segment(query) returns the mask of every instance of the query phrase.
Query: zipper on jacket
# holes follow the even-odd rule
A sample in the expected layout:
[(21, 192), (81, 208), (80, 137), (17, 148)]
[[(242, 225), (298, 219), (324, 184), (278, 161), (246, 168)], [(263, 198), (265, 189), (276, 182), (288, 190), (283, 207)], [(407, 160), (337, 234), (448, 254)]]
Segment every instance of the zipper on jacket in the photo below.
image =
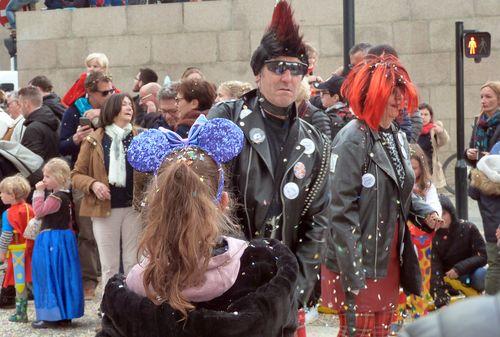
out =
[(282, 211), (281, 215), (283, 220), (282, 219), (282, 224), (281, 228), (282, 236), (280, 241), (284, 242), (286, 244), (284, 241), (284, 231), (286, 223), (286, 209), (285, 202), (282, 191), (283, 191), (283, 184), (290, 169), (294, 167), (294, 166), (300, 159), (304, 153), (303, 151), (299, 156), (288, 168), (284, 173), (280, 186), (280, 197), (282, 204)]
[(376, 214), (377, 218), (376, 222), (375, 245), (375, 253), (374, 272), (374, 276), (376, 279), (377, 275), (377, 269), (378, 251), (378, 247), (379, 227), (379, 203), (378, 205), (379, 199), (379, 182), (378, 171), (378, 167), (379, 166), (375, 165), (376, 171), (376, 185), (377, 183), (376, 190)]
[(253, 235), (250, 221), (250, 217), (248, 213), (247, 204), (247, 193), (249, 178), (250, 169), (252, 162), (253, 153), (253, 149), (250, 145), (250, 150), (249, 159), (247, 167), (247, 175), (245, 180), (244, 199), (243, 198), (244, 203), (245, 215), (246, 215), (248, 231), (249, 236), (248, 237), (249, 240), (253, 238)]

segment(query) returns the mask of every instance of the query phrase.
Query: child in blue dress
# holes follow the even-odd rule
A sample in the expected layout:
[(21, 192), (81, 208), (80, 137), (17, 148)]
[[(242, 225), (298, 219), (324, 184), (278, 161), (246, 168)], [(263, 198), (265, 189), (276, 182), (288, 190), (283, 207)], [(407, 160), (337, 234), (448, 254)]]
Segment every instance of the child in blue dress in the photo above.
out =
[[(33, 206), (36, 217), (42, 219), (41, 231), (36, 238), (32, 261), (33, 268), (32, 273), (37, 321), (32, 323), (33, 328), (44, 328), (70, 325), (72, 319), (82, 317), (84, 313), (84, 302), (81, 271), (75, 235), (71, 228), (71, 204), (69, 187), (70, 183), (70, 169), (67, 163), (59, 158), (53, 158), (43, 168), (43, 180), (35, 184), (36, 190), (33, 196)], [(53, 191), (45, 198), (45, 190)]]

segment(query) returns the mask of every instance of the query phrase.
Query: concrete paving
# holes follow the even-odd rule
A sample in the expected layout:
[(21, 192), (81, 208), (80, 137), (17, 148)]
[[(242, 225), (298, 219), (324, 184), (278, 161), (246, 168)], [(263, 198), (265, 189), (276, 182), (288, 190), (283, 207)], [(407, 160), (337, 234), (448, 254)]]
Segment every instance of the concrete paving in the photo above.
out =
[[(0, 336), (5, 337), (26, 337), (43, 336), (66, 337), (87, 337), (94, 336), (99, 326), (99, 320), (97, 316), (98, 300), (101, 297), (98, 295), (94, 301), (85, 301), (85, 314), (82, 318), (75, 320), (72, 328), (44, 330), (33, 330), (29, 324), (12, 323), (8, 322), (8, 317), (12, 314), (14, 310), (0, 309)], [(336, 316), (332, 315), (320, 315), (318, 318), (306, 326), (307, 337), (334, 337), (338, 332), (338, 320)], [(469, 220), (477, 225), (481, 232), (483, 231), (482, 223), (477, 204), (474, 200), (469, 199)], [(34, 321), (35, 317), (33, 302), (30, 300), (28, 311), (30, 321)], [(449, 196), (451, 197), (454, 202), (454, 196)]]

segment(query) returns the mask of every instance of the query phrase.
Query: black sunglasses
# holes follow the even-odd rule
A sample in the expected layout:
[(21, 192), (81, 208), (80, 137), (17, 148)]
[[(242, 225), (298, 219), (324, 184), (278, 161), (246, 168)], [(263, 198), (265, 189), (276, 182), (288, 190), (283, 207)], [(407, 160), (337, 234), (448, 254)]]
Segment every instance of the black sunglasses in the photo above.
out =
[(278, 75), (283, 75), (289, 69), (292, 76), (303, 76), (307, 73), (308, 67), (305, 63), (299, 62), (291, 62), (275, 60), (264, 61), (266, 66), (268, 70)]
[(115, 93), (115, 89), (114, 88), (112, 89), (101, 91), (96, 91), (98, 92), (104, 97), (109, 95)]

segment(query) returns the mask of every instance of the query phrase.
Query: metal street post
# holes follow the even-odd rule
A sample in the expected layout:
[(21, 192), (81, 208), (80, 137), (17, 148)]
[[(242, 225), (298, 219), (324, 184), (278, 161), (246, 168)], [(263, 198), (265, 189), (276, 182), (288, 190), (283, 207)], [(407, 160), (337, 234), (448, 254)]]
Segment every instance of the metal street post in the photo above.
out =
[(465, 152), (464, 140), (465, 136), (464, 129), (464, 56), (463, 35), (464, 33), (463, 22), (455, 22), (456, 40), (456, 118), (457, 140), (457, 158), (455, 170), (455, 186), (456, 208), (457, 209), (459, 218), (468, 220), (467, 177), (467, 166), (464, 158)]
[(355, 29), (354, 24), (355, 26), (354, 13), (354, 0), (343, 0), (343, 41), (344, 69), (347, 69), (350, 63), (349, 51), (354, 44), (355, 40)]

